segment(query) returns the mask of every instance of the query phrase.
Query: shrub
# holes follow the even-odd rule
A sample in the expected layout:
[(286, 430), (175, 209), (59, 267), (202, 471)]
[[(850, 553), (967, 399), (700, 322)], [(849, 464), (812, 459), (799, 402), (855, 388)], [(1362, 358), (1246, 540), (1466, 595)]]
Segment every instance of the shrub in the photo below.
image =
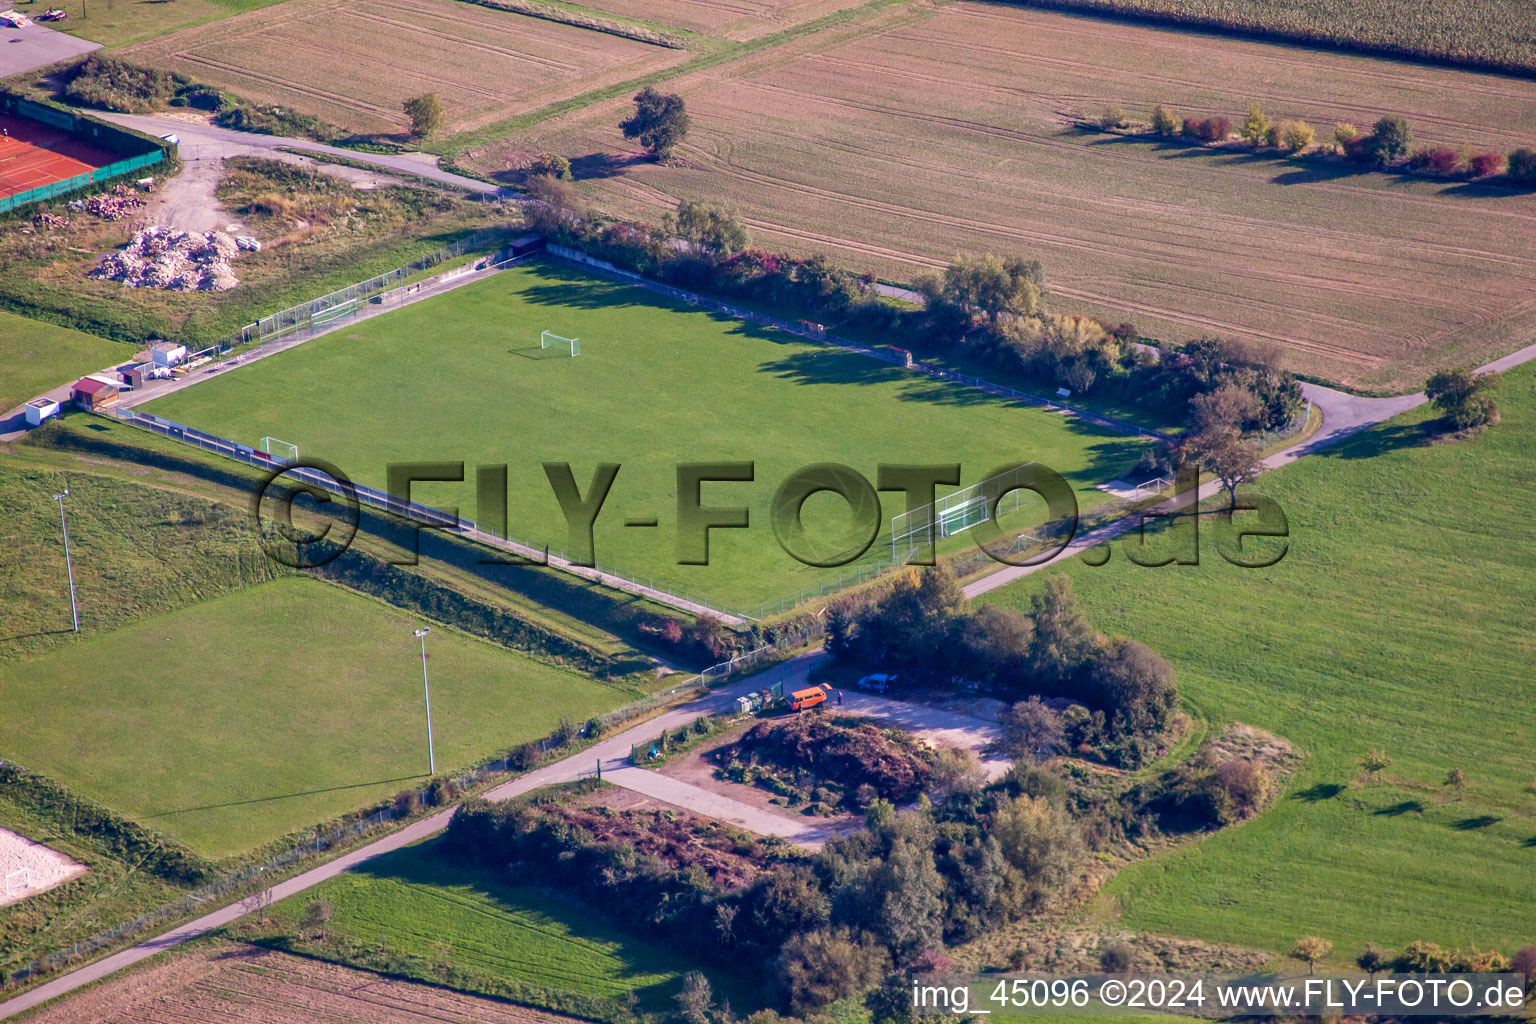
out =
[(1293, 153), (1303, 151), (1313, 143), (1315, 136), (1315, 130), (1306, 121), (1288, 120), (1281, 123), (1281, 146)]
[(419, 138), (427, 136), (441, 128), (444, 118), (442, 105), (435, 92), (409, 98), (403, 102), (402, 109), (410, 123), (411, 134)]
[(1121, 127), (1124, 122), (1124, 114), (1119, 108), (1112, 105), (1104, 108), (1099, 115), (1098, 122), (1100, 128), (1107, 131)]
[(1526, 975), (1528, 982), (1528, 991), (1536, 992), (1536, 945), (1527, 945), (1518, 950), (1510, 960), (1510, 971)]
[(529, 167), (529, 173), (536, 176), (545, 175), (567, 181), (572, 180), (571, 165), (569, 159), (560, 154), (551, 152), (544, 152), (539, 155)]
[(1485, 152), (1474, 155), (1469, 162), (1468, 167), (1469, 174), (1475, 178), (1486, 177), (1499, 174), (1503, 169), (1505, 161), (1503, 156), (1497, 153)]
[(1449, 147), (1426, 147), (1416, 150), (1410, 159), (1410, 167), (1417, 172), (1442, 177), (1448, 177), (1457, 173), (1460, 168), (1461, 162), (1456, 152)]
[(1107, 945), (1100, 951), (1099, 964), (1102, 971), (1108, 974), (1114, 974), (1123, 973), (1129, 970), (1134, 962), (1134, 952), (1130, 946), (1123, 942), (1114, 942)]
[(1401, 159), (1409, 153), (1412, 140), (1412, 132), (1407, 120), (1398, 115), (1388, 115), (1376, 121), (1371, 134), (1360, 139), (1358, 149), (1350, 151), (1363, 162), (1385, 167)]
[(167, 71), (140, 67), (115, 58), (92, 56), (76, 68), (73, 76), (65, 87), (63, 95), (73, 103), (126, 113), (140, 113), (162, 108), (171, 99), (180, 83), (176, 76)]
[(1257, 147), (1263, 143), (1270, 130), (1270, 121), (1263, 113), (1258, 103), (1253, 103), (1242, 127), (1242, 137), (1252, 146)]
[(1153, 131), (1161, 136), (1168, 137), (1178, 134), (1181, 128), (1180, 120), (1167, 106), (1159, 105), (1152, 112), (1151, 123)]
[(1340, 122), (1336, 124), (1334, 130), (1334, 139), (1337, 149), (1341, 153), (1347, 152), (1350, 143), (1359, 137), (1359, 131), (1353, 124)]
[(419, 808), (420, 804), (418, 792), (413, 789), (399, 792), (393, 800), (392, 808), (394, 813), (397, 817), (407, 817), (415, 813)]
[(1510, 178), (1517, 182), (1524, 184), (1536, 184), (1536, 150), (1528, 148), (1515, 149), (1509, 156), (1507, 163), (1507, 173)]
[(793, 936), (784, 945), (777, 964), (779, 981), (792, 1009), (799, 1012), (823, 1006), (870, 987), (880, 980), (888, 965), (887, 952), (863, 936), (841, 928), (834, 930), (822, 929)]
[(450, 779), (437, 779), (430, 784), (427, 794), (427, 801), (429, 805), (439, 807), (444, 806), (457, 799), (459, 792), (457, 785)]
[(1182, 128), (1182, 134), (1186, 137), (1209, 143), (1225, 141), (1232, 131), (1229, 119), (1220, 115), (1206, 119), (1185, 119)]

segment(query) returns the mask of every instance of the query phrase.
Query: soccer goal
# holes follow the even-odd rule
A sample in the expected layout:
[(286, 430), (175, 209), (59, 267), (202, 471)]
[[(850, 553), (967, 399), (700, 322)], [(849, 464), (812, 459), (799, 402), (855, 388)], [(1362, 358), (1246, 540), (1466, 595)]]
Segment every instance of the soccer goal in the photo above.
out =
[(297, 462), (299, 457), (299, 451), (296, 445), (271, 437), (263, 437), (259, 445), (259, 449), (270, 457), (282, 459), (289, 462)]
[(563, 337), (546, 330), (541, 333), (541, 349), (557, 348), (562, 349), (568, 349), (571, 356), (574, 357), (580, 355), (580, 339)]
[(965, 532), (994, 517), (999, 518), (1020, 508), (1020, 490), (1033, 483), (1035, 466), (1031, 463), (951, 493), (926, 506), (897, 514), (890, 521), (892, 560), (906, 560), (937, 538), (946, 538)]

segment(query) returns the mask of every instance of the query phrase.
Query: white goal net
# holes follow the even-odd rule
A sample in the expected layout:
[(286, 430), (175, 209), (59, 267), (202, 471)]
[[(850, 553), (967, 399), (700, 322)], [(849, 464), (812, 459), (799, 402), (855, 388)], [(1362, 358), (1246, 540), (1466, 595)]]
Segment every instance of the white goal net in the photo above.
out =
[(570, 355), (574, 357), (580, 354), (580, 339), (563, 337), (546, 330), (541, 333), (541, 349), (555, 348), (569, 351)]
[(296, 445), (271, 437), (263, 437), (258, 447), (260, 451), (275, 459), (280, 459), (292, 463), (298, 461), (299, 451)]
[(4, 896), (9, 901), (25, 895), (30, 892), (33, 886), (31, 869), (26, 866), (6, 874), (4, 880)]
[[(1034, 464), (1031, 463), (945, 495), (929, 505), (893, 516), (890, 524), (893, 561), (908, 559), (939, 538), (946, 538), (966, 531), (994, 517), (999, 519), (1020, 508), (1024, 497), (1020, 494), (1035, 482)], [(1020, 538), (1036, 539), (1033, 534), (1021, 533)]]

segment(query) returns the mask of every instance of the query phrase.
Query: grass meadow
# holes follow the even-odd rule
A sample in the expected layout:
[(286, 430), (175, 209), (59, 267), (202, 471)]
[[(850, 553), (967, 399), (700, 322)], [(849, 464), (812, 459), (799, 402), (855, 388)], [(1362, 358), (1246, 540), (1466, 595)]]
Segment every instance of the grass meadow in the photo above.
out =
[(296, 921), (307, 901), (323, 897), (335, 906), (328, 931), (336, 937), (384, 945), (393, 951), (430, 960), (444, 959), (481, 976), (559, 992), (612, 998), (634, 990), (641, 1010), (669, 1010), (682, 974), (697, 967), (692, 961), (667, 949), (665, 942), (622, 931), (530, 887), (509, 884), (491, 872), (460, 866), (436, 856), (434, 843), (428, 841), (373, 860), (275, 908), (279, 915)]
[[(1124, 871), (1106, 888), (1106, 911), (1134, 929), (1287, 951), (1298, 936), (1318, 934), (1335, 942), (1334, 959), (1346, 964), (1367, 941), (1398, 948), (1411, 939), (1510, 951), (1536, 938), (1536, 768), (1529, 745), (1536, 718), (1530, 667), (1536, 657), (1536, 543), (1530, 521), (1536, 472), (1529, 455), (1536, 432), (1536, 367), (1509, 372), (1499, 400), (1504, 421), (1475, 440), (1439, 441), (1429, 409), (1409, 413), (1264, 477), (1254, 488), (1280, 502), (1289, 517), (1291, 538), (1287, 557), (1269, 569), (1236, 569), (1215, 556), (1208, 540), (1199, 567), (1153, 569), (1130, 566), (1122, 550), (1102, 569), (1076, 564), (1067, 571), (1097, 626), (1146, 642), (1174, 663), (1186, 704), (1210, 721), (1241, 721), (1281, 734), (1309, 756), (1278, 804), (1256, 820)], [(1364, 780), (1356, 759), (1378, 748), (1393, 758), (1378, 784)], [(1038, 576), (995, 593), (989, 600), (1021, 608), (1040, 581)], [(1453, 767), (1469, 778), (1462, 799), (1443, 783)]]
[[(411, 632), (422, 619), (322, 581), (288, 576), (132, 622), (110, 632), (56, 645), (32, 658), (0, 660), (0, 754), (170, 835), (211, 859), (233, 855), (421, 784), (428, 770), (419, 646)], [(428, 639), (437, 765), (440, 771), (465, 765), (518, 743), (544, 736), (566, 715), (578, 721), (636, 696), (439, 626)]]
[(29, 319), (0, 310), (0, 364), (5, 370), (0, 376), (0, 415), (41, 393), (79, 377), (133, 357), (134, 349), (127, 345), (66, 328)]
[[(508, 463), (511, 532), (569, 550), (567, 527), (541, 463), (568, 461), (584, 494), (597, 462), (622, 466), (594, 530), (599, 562), (757, 615), (760, 603), (838, 577), (838, 571), (806, 568), (778, 549), (767, 518), (773, 492), (794, 469), (823, 460), (848, 464), (874, 481), (878, 463), (960, 463), (965, 484), (1013, 461), (1037, 461), (1063, 474), (1085, 509), (1107, 498), (1093, 487), (1130, 470), (1144, 443), (1079, 421), (1006, 402), (858, 356), (700, 310), (560, 267), (542, 264), (513, 270), (341, 331), (153, 402), (148, 411), (244, 442), (274, 435), (335, 463), (359, 482), (383, 487), (388, 462), (465, 461), (468, 483), (416, 485), (412, 497), (474, 517), (475, 465)], [(708, 566), (676, 565), (676, 463), (720, 460), (755, 462), (754, 482), (704, 484), (704, 505), (749, 507), (750, 529), (711, 531)], [(808, 530), (817, 542), (841, 536), (850, 518), (841, 499), (821, 493), (804, 505)], [(582, 339), (579, 357), (539, 348), (541, 330)], [(884, 495), (885, 518), (905, 507), (900, 494)], [(625, 527), (626, 519), (653, 517), (656, 527)], [(972, 542), (963, 535), (950, 539), (956, 549)]]

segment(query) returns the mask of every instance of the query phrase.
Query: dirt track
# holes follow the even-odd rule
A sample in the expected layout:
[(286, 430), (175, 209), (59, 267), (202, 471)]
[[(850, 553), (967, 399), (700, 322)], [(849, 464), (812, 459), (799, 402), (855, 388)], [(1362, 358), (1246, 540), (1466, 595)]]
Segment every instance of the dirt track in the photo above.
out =
[(457, 1024), (562, 1024), (567, 1019), (517, 1006), (381, 976), (241, 944), (220, 943), (117, 980), (55, 1006), (32, 1018), (38, 1024), (140, 1024), (175, 1021), (179, 1024), (316, 1024), (417, 1024), (424, 1021)]

